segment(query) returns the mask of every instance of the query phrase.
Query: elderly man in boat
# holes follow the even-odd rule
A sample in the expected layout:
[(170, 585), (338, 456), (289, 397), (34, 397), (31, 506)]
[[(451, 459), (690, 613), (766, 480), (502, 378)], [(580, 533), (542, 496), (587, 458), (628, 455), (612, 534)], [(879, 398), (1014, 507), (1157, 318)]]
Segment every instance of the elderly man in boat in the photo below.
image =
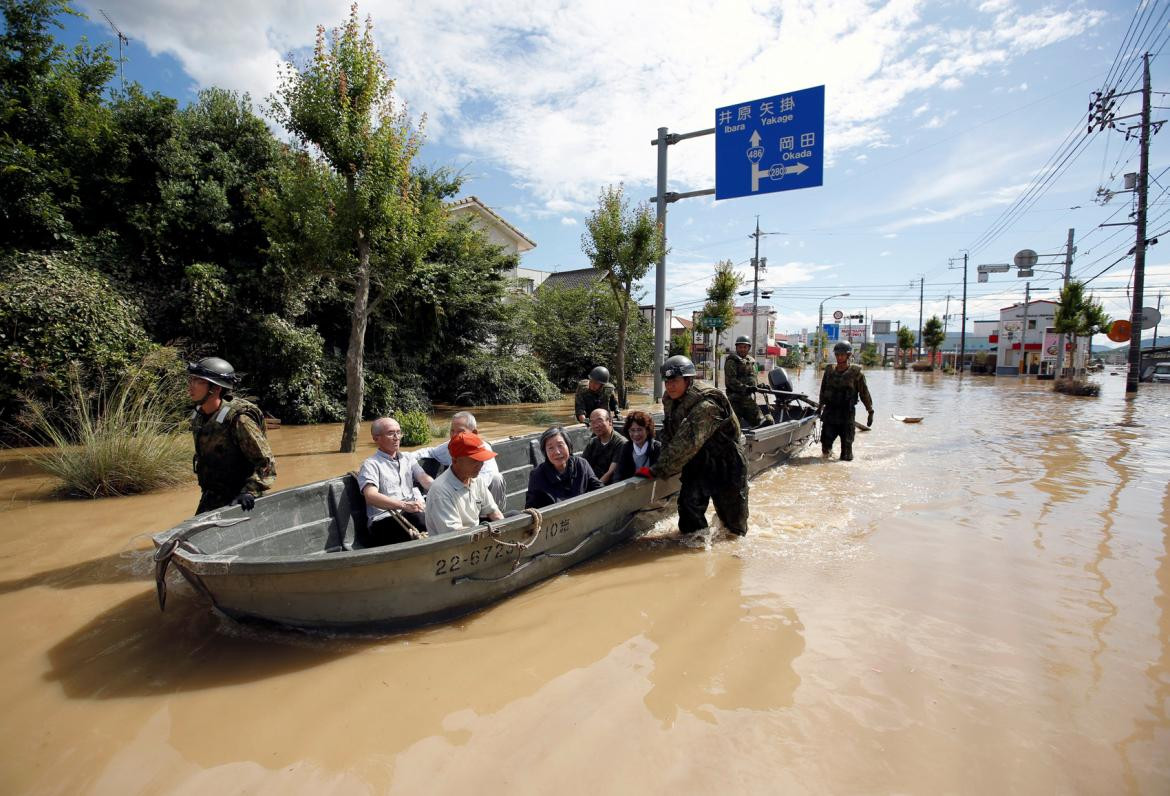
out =
[(608, 409), (598, 408), (591, 413), (589, 420), (593, 436), (587, 444), (582, 454), (602, 484), (607, 485), (616, 481), (618, 462), (627, 443), (627, 439), (621, 434), (614, 430), (612, 417)]
[(452, 461), (451, 467), (435, 479), (428, 494), (426, 518), (426, 526), (430, 536), (454, 533), (479, 524), (482, 519), (498, 520), (504, 517), (485, 482), (477, 478), (485, 463), (497, 456), (475, 432), (463, 431), (453, 436), (448, 442), (448, 451)]
[(427, 477), (412, 453), (401, 451), (402, 429), (394, 418), (382, 417), (371, 423), (371, 434), (379, 451), (364, 461), (358, 473), (358, 483), (366, 503), (368, 528), (371, 538), (377, 543), (386, 544), (419, 539), (426, 530), (424, 498), (415, 481)]
[[(414, 455), (419, 459), (433, 459), (445, 467), (450, 467), (453, 461), (449, 450), (450, 440), (460, 433), (467, 431), (478, 434), (477, 421), (473, 414), (467, 411), (460, 411), (451, 417), (449, 432), (449, 440), (437, 446), (415, 450)], [(504, 479), (494, 458), (484, 462), (477, 479), (484, 481), (497, 505), (502, 509), (506, 503), (506, 487)], [(419, 480), (424, 490), (429, 490), (433, 479), (427, 474)], [(489, 443), (484, 440), (484, 445), (488, 451), (493, 450)]]

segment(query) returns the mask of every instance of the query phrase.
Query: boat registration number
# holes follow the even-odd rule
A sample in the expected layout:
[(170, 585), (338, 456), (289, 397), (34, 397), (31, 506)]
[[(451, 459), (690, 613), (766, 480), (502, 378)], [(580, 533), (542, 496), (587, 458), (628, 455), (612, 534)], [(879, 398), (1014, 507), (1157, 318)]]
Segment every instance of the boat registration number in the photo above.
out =
[[(505, 545), (489, 540), (480, 547), (435, 560), (435, 577), (447, 575), (507, 558), (522, 549), (513, 545)], [(545, 531), (550, 538), (570, 532), (571, 524), (569, 518), (565, 518), (545, 526)], [(485, 531), (473, 535), (471, 539), (473, 543), (481, 540), (488, 535)]]

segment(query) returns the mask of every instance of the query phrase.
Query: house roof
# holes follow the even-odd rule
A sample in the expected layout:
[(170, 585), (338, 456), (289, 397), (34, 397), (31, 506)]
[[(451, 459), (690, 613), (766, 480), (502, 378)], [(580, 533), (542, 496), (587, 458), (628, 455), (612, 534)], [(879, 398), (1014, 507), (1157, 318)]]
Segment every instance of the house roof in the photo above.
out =
[(487, 222), (497, 227), (507, 236), (515, 240), (518, 252), (525, 252), (535, 248), (537, 244), (482, 202), (478, 197), (472, 195), (467, 197), (450, 202), (446, 206), (449, 212), (474, 212)]
[(682, 327), (688, 329), (693, 329), (694, 325), (693, 321), (684, 318), (680, 316), (673, 316)]
[(593, 268), (588, 268), (554, 272), (550, 274), (541, 285), (541, 289), (548, 287), (555, 288), (568, 288), (591, 287), (599, 281), (602, 277), (601, 273)]
[[(1045, 299), (1033, 299), (1028, 302), (1028, 306), (1043, 303), (1056, 305), (1059, 303), (1057, 302)], [(1017, 302), (1017, 303), (1001, 309), (1000, 312), (1023, 306), (1025, 302)]]

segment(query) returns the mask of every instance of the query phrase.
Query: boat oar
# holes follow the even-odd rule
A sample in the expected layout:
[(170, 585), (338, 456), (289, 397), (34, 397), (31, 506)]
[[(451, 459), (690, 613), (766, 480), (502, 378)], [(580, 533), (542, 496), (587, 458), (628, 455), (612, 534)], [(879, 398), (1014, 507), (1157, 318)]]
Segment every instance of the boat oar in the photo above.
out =
[(161, 611), (165, 609), (166, 590), (165, 575), (172, 555), (179, 545), (185, 542), (196, 533), (214, 527), (230, 527), (250, 519), (249, 515), (237, 518), (224, 520), (217, 520), (196, 524), (174, 535), (161, 545), (155, 552), (153, 558), (155, 569), (156, 588)]

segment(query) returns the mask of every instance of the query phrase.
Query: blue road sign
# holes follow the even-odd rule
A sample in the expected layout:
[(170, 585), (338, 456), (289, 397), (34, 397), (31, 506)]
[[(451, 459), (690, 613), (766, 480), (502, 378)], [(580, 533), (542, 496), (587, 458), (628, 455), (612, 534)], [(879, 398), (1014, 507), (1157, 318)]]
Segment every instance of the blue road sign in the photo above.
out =
[(819, 186), (823, 183), (824, 85), (716, 109), (715, 118), (716, 199), (724, 199)]
[(836, 341), (840, 339), (840, 325), (836, 323), (827, 323), (822, 325), (826, 336), (826, 340), (830, 342)]

